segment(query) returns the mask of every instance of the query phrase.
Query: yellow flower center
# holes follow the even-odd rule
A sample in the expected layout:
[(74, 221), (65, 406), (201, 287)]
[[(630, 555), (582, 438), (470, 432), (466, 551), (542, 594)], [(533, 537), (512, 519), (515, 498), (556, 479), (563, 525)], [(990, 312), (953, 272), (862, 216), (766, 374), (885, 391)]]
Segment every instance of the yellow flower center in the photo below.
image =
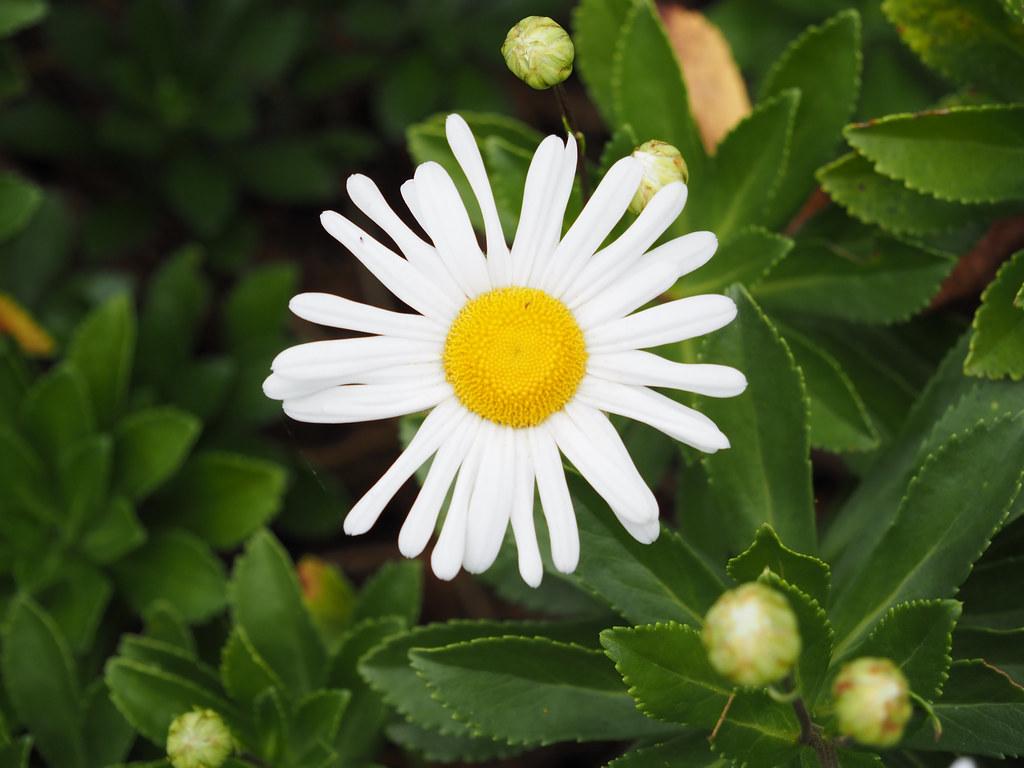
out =
[(535, 426), (563, 407), (574, 395), (585, 373), (587, 354), (583, 334), (570, 311), (563, 303), (537, 288), (510, 287), (492, 290), (468, 302), (452, 323), (446, 340), (443, 359), (446, 376), (461, 402), (471, 411), (493, 422), (517, 428)]

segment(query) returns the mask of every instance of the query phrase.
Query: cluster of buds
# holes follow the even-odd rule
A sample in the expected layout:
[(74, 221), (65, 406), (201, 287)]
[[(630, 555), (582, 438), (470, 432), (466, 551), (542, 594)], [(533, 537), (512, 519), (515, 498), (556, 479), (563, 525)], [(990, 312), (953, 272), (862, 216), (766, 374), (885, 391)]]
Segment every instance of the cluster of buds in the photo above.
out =
[(833, 696), (836, 708), (839, 731), (865, 745), (883, 748), (892, 746), (899, 742), (912, 712), (909, 684), (901, 671), (891, 660), (884, 658), (862, 657), (843, 666), (833, 685)]
[(220, 768), (234, 750), (234, 739), (228, 727), (214, 710), (197, 708), (175, 718), (169, 728), (166, 746), (168, 760), (174, 768)]

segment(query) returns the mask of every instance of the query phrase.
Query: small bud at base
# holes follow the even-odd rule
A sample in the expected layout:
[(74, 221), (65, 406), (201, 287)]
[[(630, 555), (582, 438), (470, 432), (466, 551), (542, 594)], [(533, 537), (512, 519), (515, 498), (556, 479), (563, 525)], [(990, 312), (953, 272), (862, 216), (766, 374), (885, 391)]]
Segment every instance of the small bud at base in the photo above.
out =
[(705, 619), (702, 637), (711, 665), (721, 674), (741, 686), (763, 686), (781, 679), (791, 670), (800, 654), (801, 642), (796, 618), (784, 596), (775, 590), (756, 582), (751, 582), (725, 593), (710, 609)]
[(179, 716), (170, 724), (166, 745), (168, 759), (174, 768), (220, 768), (235, 748), (232, 734), (219, 715), (214, 710), (198, 708)]
[(834, 683), (833, 690), (839, 731), (867, 746), (888, 748), (898, 743), (912, 712), (908, 682), (899, 668), (887, 658), (862, 657), (844, 665)]
[(540, 90), (550, 88), (566, 80), (571, 75), (574, 58), (574, 46), (568, 34), (559, 24), (549, 17), (530, 16), (523, 19), (511, 28), (501, 48), (501, 53), (510, 71), (532, 88)]
[(632, 157), (640, 162), (643, 172), (640, 184), (628, 209), (635, 214), (639, 214), (659, 190), (671, 183), (678, 182), (688, 183), (688, 169), (682, 154), (675, 146), (659, 140), (650, 140), (637, 147), (632, 153)]

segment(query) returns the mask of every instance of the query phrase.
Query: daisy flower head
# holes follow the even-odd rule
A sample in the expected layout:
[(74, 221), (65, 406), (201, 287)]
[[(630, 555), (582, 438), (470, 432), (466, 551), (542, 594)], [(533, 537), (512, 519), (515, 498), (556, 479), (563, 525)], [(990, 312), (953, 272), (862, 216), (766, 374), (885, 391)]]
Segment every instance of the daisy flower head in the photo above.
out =
[(639, 420), (705, 453), (729, 448), (729, 441), (708, 417), (654, 390), (667, 387), (721, 398), (736, 395), (747, 386), (742, 372), (721, 365), (677, 363), (643, 350), (709, 333), (729, 323), (737, 315), (733, 300), (721, 295), (694, 296), (641, 309), (714, 255), (718, 240), (711, 232), (695, 232), (652, 247), (683, 210), (688, 188), (680, 181), (662, 187), (620, 237), (601, 247), (634, 198), (645, 169), (633, 156), (615, 162), (564, 236), (562, 224), (578, 161), (574, 138), (546, 137), (535, 152), (526, 179), (519, 224), (510, 248), (507, 244), (479, 149), (466, 121), (454, 114), (446, 122), (447, 140), (472, 189), (485, 224), (482, 250), (452, 178), (437, 162), (422, 163), (400, 189), (407, 208), (429, 239), (423, 239), (394, 212), (370, 178), (354, 174), (346, 186), (353, 203), (385, 232), (401, 255), (334, 211), (321, 214), (322, 225), (415, 314), (390, 311), (324, 293), (302, 293), (290, 301), (291, 311), (310, 322), (369, 335), (299, 344), (277, 355), (263, 389), (293, 420), (342, 424), (430, 411), (399, 458), (347, 514), (343, 529), (351, 535), (367, 532), (402, 485), (431, 458), (430, 469), (399, 533), (399, 549), (407, 558), (419, 555), (430, 540), (449, 489), (452, 497), (430, 560), (436, 576), (451, 580), (461, 568), (479, 574), (493, 563), (510, 524), (524, 581), (538, 586), (543, 569), (534, 523), (535, 489), (549, 533), (552, 563), (560, 572), (573, 572), (580, 556), (579, 534), (562, 464), (563, 455), (604, 499), (626, 530), (640, 542), (651, 543), (660, 531), (658, 506), (607, 414)]

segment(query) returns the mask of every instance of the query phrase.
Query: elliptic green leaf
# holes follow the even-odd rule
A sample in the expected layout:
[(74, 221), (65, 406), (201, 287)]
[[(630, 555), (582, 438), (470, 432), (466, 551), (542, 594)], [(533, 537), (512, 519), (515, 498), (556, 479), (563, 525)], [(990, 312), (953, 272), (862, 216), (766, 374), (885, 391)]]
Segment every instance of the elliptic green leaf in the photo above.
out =
[(785, 546), (770, 525), (764, 524), (758, 529), (753, 542), (747, 549), (729, 561), (727, 567), (729, 575), (739, 583), (756, 580), (766, 568), (811, 597), (823, 606), (828, 604), (831, 577), (829, 566), (818, 558), (797, 552)]
[[(43, 200), (42, 194), (37, 187), (11, 172), (0, 173), (0, 243), (16, 234), (24, 228)], [(0, 13), (0, 35), (2, 35), (5, 18), (9, 13), (5, 7)], [(20, 4), (15, 1), (15, 8)]]
[(512, 744), (544, 745), (562, 741), (598, 741), (642, 738), (672, 730), (639, 714), (610, 661), (599, 651), (541, 638), (502, 637), (484, 638), (433, 649), (413, 649), (410, 653), (413, 668), (424, 678), (435, 696), (458, 718), (469, 723), (474, 730)]
[[(816, 538), (809, 460), (808, 402), (803, 381), (790, 350), (747, 291), (738, 286), (729, 292), (738, 305), (738, 316), (729, 326), (703, 339), (700, 350), (700, 361), (735, 366), (746, 374), (749, 384), (743, 395), (725, 400), (705, 399), (699, 407), (728, 435), (732, 448), (703, 458), (715, 495), (724, 540), (734, 552), (744, 549), (762, 523), (769, 523), (784, 542), (800, 551), (814, 551)], [(765, 402), (772, 402), (772, 408), (763, 408)]]
[(834, 155), (837, 135), (853, 113), (860, 87), (861, 54), (860, 49), (860, 17), (854, 9), (847, 9), (818, 26), (809, 27), (782, 55), (769, 72), (762, 87), (762, 97), (771, 97), (793, 87), (800, 91), (800, 101), (793, 124), (792, 145), (786, 170), (770, 207), (769, 224), (780, 225), (791, 219), (814, 188), (814, 169)]
[(1008, 377), (1018, 382), (1024, 375), (1024, 310), (1013, 303), (1019, 291), (1024, 289), (1024, 249), (1013, 255), (1002, 267), (982, 295), (982, 303), (975, 315), (969, 351), (964, 364), (964, 371), (971, 375), (992, 378)]
[(950, 201), (982, 203), (1024, 199), (1024, 175), (1018, 172), (1024, 163), (1024, 105), (996, 105), (992, 106), (958, 107), (916, 114), (896, 115), (847, 127), (843, 134), (854, 148), (874, 163), (876, 171), (903, 182), (911, 189)]
[(122, 496), (111, 497), (106, 509), (99, 514), (83, 536), (79, 544), (80, 551), (93, 561), (100, 564), (111, 564), (144, 542), (147, 533), (139, 520), (131, 503)]
[(714, 754), (704, 733), (696, 732), (678, 736), (656, 744), (636, 747), (610, 762), (607, 768), (676, 768), (725, 768), (729, 763), (723, 758)]
[(235, 625), (221, 651), (220, 677), (221, 683), (233, 701), (243, 705), (246, 709), (250, 709), (259, 697), (267, 690), (273, 688), (284, 690), (283, 682), (254, 648), (251, 641), (243, 628), (239, 625)]
[(118, 490), (134, 499), (146, 496), (170, 477), (181, 465), (198, 436), (201, 424), (194, 416), (178, 409), (166, 407), (157, 407), (136, 412), (121, 420), (116, 429), (115, 483)]
[(63, 364), (38, 379), (27, 392), (21, 408), (21, 420), (25, 434), (48, 460), (55, 463), (67, 448), (92, 433), (95, 427), (92, 407), (85, 381), (73, 365)]
[(793, 245), (793, 240), (757, 226), (743, 229), (720, 244), (713, 258), (697, 271), (681, 278), (669, 292), (673, 298), (720, 292), (733, 283), (741, 283), (749, 288), (759, 282), (770, 269), (788, 254)]
[[(611, 126), (616, 118), (613, 90), (613, 71), (615, 62), (610, 53), (615, 50), (617, 41), (622, 32), (633, 7), (640, 0), (582, 0), (574, 9), (572, 19), (573, 42), (575, 50), (574, 66), (587, 87), (588, 94), (601, 113), (605, 123)], [(629, 149), (636, 145), (634, 140)]]
[(389, 562), (380, 568), (362, 587), (351, 618), (353, 624), (365, 619), (393, 616), (399, 617), (409, 626), (415, 625), (419, 617), (422, 598), (423, 574), (422, 563), (417, 560)]
[(128, 295), (120, 295), (111, 299), (90, 314), (77, 329), (67, 351), (68, 359), (73, 362), (84, 378), (98, 423), (103, 428), (113, 424), (128, 388), (134, 357), (136, 329), (134, 310)]

